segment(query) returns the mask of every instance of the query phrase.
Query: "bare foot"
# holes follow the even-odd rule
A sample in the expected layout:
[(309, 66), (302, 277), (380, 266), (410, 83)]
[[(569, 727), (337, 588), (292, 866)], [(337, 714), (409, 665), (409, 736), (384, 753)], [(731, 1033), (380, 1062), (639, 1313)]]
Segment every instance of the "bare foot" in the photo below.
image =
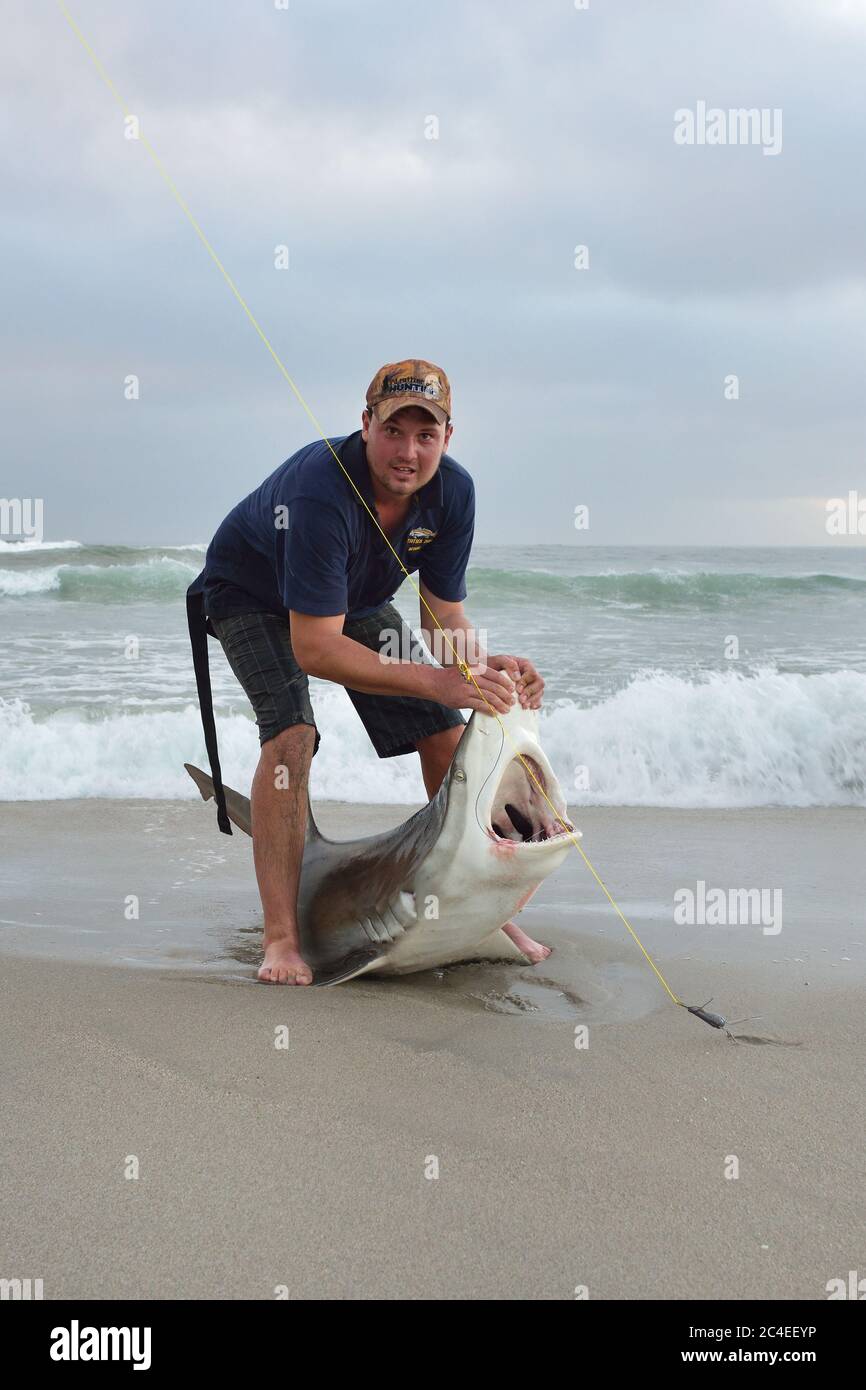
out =
[(312, 972), (294, 945), (283, 939), (277, 939), (268, 944), (265, 949), (264, 961), (258, 972), (258, 979), (263, 982), (277, 984), (308, 985), (312, 983)]
[(504, 925), (502, 929), (517, 948), (527, 956), (532, 964), (539, 963), (550, 955), (552, 949), (532, 939), (513, 922), (509, 922)]

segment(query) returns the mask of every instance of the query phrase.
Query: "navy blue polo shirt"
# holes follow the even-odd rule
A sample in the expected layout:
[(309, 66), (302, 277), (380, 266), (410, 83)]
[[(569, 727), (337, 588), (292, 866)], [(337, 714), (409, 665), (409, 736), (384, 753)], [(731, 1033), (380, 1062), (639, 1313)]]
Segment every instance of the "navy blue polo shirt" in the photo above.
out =
[[(207, 551), (205, 569), (193, 587), (203, 587), (207, 615), (218, 619), (255, 610), (287, 616), (290, 609), (309, 615), (362, 617), (374, 612), (392, 598), (406, 576), (323, 439), (302, 447), (233, 510), (219, 527)], [(453, 603), (466, 598), (465, 577), (474, 531), (474, 485), (468, 472), (446, 453), (432, 479), (414, 494), (405, 521), (388, 539), (409, 572), (418, 571), (424, 584), (439, 598)], [(375, 516), (376, 510), (363, 436), (359, 432), (332, 441), (335, 452)]]

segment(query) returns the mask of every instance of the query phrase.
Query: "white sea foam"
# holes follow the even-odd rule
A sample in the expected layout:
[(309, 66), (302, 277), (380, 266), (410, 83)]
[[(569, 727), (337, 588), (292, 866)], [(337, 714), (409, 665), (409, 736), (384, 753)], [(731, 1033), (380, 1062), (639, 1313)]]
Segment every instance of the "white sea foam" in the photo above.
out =
[(60, 566), (19, 570), (11, 569), (0, 570), (0, 597), (22, 597), (47, 593), (61, 590)]
[[(542, 712), (541, 739), (570, 803), (678, 807), (866, 805), (866, 674), (849, 671), (811, 675), (780, 674), (769, 670), (746, 675), (725, 672), (690, 681), (660, 673), (648, 673), (603, 702), (585, 709), (566, 701)], [(85, 719), (77, 710), (36, 719), (22, 701), (0, 701), (0, 800), (32, 800), (83, 796), (173, 798), (197, 795), (182, 766), (186, 760), (207, 767), (198, 711), (192, 704), (179, 711), (140, 712)], [(425, 797), (416, 757), (378, 760), (343, 690), (329, 686), (314, 692), (323, 742), (313, 764), (312, 797), (360, 802), (420, 803)], [(243, 714), (218, 715), (221, 758), (226, 783), (246, 792), (259, 755), (255, 724)], [(575, 767), (588, 768), (589, 791), (577, 790)]]
[(65, 550), (78, 549), (82, 548), (82, 543), (75, 540), (46, 541), (33, 538), (14, 541), (0, 540), (0, 553), (18, 554), (38, 551)]
[[(660, 671), (638, 677), (608, 700), (585, 709), (566, 702), (547, 711), (541, 724), (544, 747), (555, 768), (564, 770), (563, 786), (571, 805), (590, 804), (696, 807), (866, 805), (866, 674), (846, 670), (807, 676), (766, 669), (747, 674), (709, 672), (692, 682)], [(575, 768), (587, 768), (589, 789), (580, 791), (582, 775)]]

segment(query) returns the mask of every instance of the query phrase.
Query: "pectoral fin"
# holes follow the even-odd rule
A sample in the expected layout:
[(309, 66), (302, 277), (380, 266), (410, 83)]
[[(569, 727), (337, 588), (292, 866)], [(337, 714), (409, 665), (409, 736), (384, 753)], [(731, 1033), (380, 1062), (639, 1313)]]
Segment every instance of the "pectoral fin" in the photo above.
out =
[(371, 946), (357, 949), (326, 965), (314, 969), (313, 986), (329, 986), (344, 982), (375, 968), (376, 964), (387, 954), (387, 950)]

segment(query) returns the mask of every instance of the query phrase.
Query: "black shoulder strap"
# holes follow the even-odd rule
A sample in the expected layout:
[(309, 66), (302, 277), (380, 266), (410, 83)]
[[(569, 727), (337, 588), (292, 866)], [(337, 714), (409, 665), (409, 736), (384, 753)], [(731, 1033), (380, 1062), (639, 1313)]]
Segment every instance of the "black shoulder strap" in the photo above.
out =
[(206, 747), (213, 782), (219, 830), (231, 836), (232, 831), (227, 812), (218, 753), (216, 728), (214, 717), (208, 655), (208, 637), (204, 604), (204, 595), (200, 577), (188, 588), (186, 601), (188, 624), (198, 696)]

